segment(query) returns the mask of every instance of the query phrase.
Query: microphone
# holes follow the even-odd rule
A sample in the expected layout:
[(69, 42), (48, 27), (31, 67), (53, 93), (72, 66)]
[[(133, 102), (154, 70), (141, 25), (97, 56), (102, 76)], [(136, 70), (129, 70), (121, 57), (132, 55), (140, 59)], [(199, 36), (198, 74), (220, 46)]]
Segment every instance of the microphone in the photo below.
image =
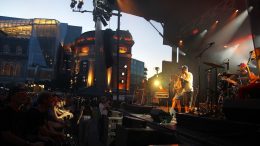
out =
[(210, 42), (209, 45), (210, 46), (214, 45), (216, 43), (214, 42)]

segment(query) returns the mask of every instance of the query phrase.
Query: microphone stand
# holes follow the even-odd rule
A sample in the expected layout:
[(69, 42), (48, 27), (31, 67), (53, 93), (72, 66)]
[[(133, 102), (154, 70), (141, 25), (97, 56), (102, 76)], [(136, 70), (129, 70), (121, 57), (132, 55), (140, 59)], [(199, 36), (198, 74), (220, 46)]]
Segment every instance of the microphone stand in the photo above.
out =
[(201, 58), (202, 56), (206, 51), (207, 50), (212, 46), (213, 46), (214, 43), (210, 43), (207, 47), (202, 50), (195, 58), (198, 58), (199, 62), (198, 60), (198, 76), (199, 74), (198, 80), (199, 84), (198, 82), (198, 91), (196, 100), (197, 108), (198, 115), (200, 115), (200, 102), (201, 90), (200, 92), (201, 88), (201, 74), (200, 76), (201, 72)]

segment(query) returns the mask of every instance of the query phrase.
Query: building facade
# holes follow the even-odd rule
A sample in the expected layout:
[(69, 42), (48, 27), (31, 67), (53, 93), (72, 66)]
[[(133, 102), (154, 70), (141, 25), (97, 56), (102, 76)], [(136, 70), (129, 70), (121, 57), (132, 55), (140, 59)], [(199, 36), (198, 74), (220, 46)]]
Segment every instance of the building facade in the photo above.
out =
[[(116, 33), (112, 30), (111, 35), (107, 37), (111, 40), (104, 40), (107, 36), (105, 38), (104, 34), (106, 30), (100, 31), (104, 42), (101, 46), (100, 51), (96, 51), (96, 43), (101, 40), (96, 40), (96, 31), (91, 31), (83, 33), (79, 38), (77, 38), (74, 44), (70, 46), (65, 46), (68, 48), (72, 48), (73, 56), (72, 74), (73, 73), (72, 82), (77, 88), (86, 89), (94, 88), (98, 89), (103, 88), (101, 92), (106, 92), (115, 93), (117, 89), (117, 38)], [(130, 87), (131, 69), (131, 49), (134, 43), (131, 35), (129, 31), (120, 31), (119, 50), (119, 89), (121, 93), (129, 92)]]
[[(14, 59), (19, 59), (22, 57), (17, 55), (17, 50), (22, 50), (23, 59), (22, 64), (20, 68), (22, 76), (21, 81), (49, 81), (54, 79), (56, 75), (57, 65), (57, 59), (60, 54), (58, 54), (59, 50), (63, 44), (67, 44), (73, 42), (73, 40), (81, 34), (82, 27), (70, 26), (65, 23), (60, 23), (59, 21), (52, 19), (44, 19), (38, 18), (30, 19), (26, 19), (0, 16), (0, 30), (7, 34), (7, 35), (1, 42), (0, 46), (3, 53), (1, 59), (3, 59), (2, 63), (1, 70), (4, 70), (6, 62), (13, 64), (12, 61), (5, 61), (4, 57), (12, 55)], [(7, 81), (11, 81), (9, 77), (5, 75), (1, 75), (1, 80), (6, 82)], [(5, 52), (9, 47), (10, 52), (6, 53)], [(14, 55), (15, 49), (16, 51), (16, 55)], [(19, 66), (18, 64), (13, 66)]]
[(142, 85), (144, 81), (145, 77), (145, 71), (144, 62), (132, 58), (131, 61), (131, 79), (130, 90), (132, 94), (136, 89), (138, 89), (142, 88)]
[(21, 82), (25, 80), (26, 76), (27, 70), (26, 71), (27, 65), (28, 51), (29, 39), (23, 38), (9, 38), (6, 36), (2, 37), (0, 37), (0, 77), (1, 81), (0, 82)]

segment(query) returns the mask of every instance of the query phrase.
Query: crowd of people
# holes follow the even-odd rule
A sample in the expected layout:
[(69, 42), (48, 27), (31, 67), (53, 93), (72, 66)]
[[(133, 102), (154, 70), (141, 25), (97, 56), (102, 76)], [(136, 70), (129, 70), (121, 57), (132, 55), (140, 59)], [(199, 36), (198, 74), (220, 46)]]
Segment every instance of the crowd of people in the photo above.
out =
[[(44, 91), (35, 93), (29, 91), (22, 83), (10, 88), (1, 88), (0, 97), (0, 113), (1, 117), (0, 124), (0, 145), (3, 146), (73, 146), (80, 145), (80, 127), (84, 120), (84, 116), (88, 116), (92, 119), (94, 113), (98, 120), (96, 123), (98, 135), (99, 141), (105, 145), (107, 140), (108, 124), (108, 117), (110, 112), (111, 106), (110, 98), (104, 96), (100, 98), (91, 98), (72, 95), (67, 95), (63, 93), (57, 92)], [(93, 110), (97, 108), (97, 111)]]
[(1, 117), (0, 124), (0, 136), (1, 146), (41, 146), (45, 145), (46, 146), (59, 145), (66, 140), (66, 134), (64, 133), (64, 129), (67, 125), (66, 120), (73, 118), (73, 113), (68, 109), (70, 108), (65, 109), (65, 105), (67, 101), (63, 98), (50, 92), (43, 92), (38, 94), (34, 94), (27, 92), (26, 88), (22, 85), (18, 85), (5, 92), (5, 95), (2, 91), (1, 98), (1, 102), (0, 113)]

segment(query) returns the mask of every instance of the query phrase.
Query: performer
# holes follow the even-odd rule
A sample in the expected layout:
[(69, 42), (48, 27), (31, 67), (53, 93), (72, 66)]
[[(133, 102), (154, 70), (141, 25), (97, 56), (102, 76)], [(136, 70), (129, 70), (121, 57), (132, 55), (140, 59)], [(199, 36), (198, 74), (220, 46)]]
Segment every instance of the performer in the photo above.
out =
[(185, 113), (188, 113), (191, 109), (191, 104), (190, 104), (192, 96), (193, 96), (193, 75), (192, 73), (188, 71), (188, 66), (184, 65), (182, 67), (182, 72), (180, 77), (182, 82), (183, 92), (183, 104), (185, 109)]
[(249, 80), (248, 84), (245, 85), (239, 88), (238, 93), (239, 100), (240, 99), (245, 99), (251, 97), (251, 98), (258, 97), (260, 96), (259, 89), (260, 91), (260, 80), (259, 76), (255, 75), (254, 73), (250, 71), (249, 67), (244, 63), (242, 63), (238, 66), (240, 67), (240, 71), (242, 75), (247, 75), (248, 77), (248, 82)]
[(183, 90), (180, 78), (176, 75), (174, 75), (173, 80), (173, 89), (174, 95), (172, 101), (172, 108), (171, 106), (172, 113), (173, 115), (174, 109), (177, 105), (177, 107), (178, 112), (181, 112), (181, 102), (180, 100), (183, 93)]

